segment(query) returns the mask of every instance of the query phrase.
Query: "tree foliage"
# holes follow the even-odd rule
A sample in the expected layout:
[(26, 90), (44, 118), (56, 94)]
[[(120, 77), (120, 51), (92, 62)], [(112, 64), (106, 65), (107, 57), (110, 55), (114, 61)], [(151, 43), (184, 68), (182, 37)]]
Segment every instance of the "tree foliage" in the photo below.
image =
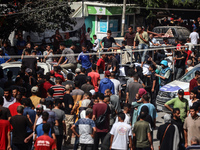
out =
[(42, 32), (46, 30), (47, 29), (51, 30), (56, 29), (61, 29), (64, 31), (68, 29), (72, 29), (72, 25), (76, 23), (75, 21), (71, 19), (69, 15), (74, 11), (71, 8), (68, 4), (68, 0), (20, 0), (4, 1), (0, 0), (1, 5), (0, 6), (0, 38), (7, 38), (11, 32), (15, 30), (16, 29), (25, 31)]

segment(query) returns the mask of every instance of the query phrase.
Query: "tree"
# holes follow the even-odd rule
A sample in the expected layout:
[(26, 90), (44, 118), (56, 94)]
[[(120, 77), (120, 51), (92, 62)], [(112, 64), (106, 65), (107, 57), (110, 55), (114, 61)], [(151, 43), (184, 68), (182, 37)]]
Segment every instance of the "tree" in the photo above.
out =
[(7, 39), (11, 32), (17, 29), (18, 30), (24, 31), (43, 32), (47, 29), (50, 30), (61, 29), (64, 31), (68, 29), (72, 29), (72, 25), (76, 23), (73, 19), (71, 19), (69, 15), (75, 10), (72, 10), (68, 3), (68, 0), (14, 0), (10, 1), (4, 0), (5, 1), (0, 0), (0, 38), (5, 40), (6, 39)]

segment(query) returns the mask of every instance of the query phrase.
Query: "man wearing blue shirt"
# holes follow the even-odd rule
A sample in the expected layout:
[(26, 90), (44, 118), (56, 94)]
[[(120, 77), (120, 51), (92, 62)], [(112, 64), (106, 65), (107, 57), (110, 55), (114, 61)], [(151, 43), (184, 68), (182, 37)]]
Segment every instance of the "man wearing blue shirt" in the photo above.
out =
[(111, 74), (110, 71), (105, 71), (105, 78), (100, 81), (99, 89), (99, 93), (103, 93), (104, 95), (105, 91), (105, 90), (110, 89), (111, 93), (114, 94), (115, 94), (114, 84), (109, 78)]
[[(7, 53), (3, 53), (3, 49), (1, 47), (0, 50), (0, 64), (6, 63), (12, 60), (11, 59), (10, 57), (9, 57)], [(5, 58), (4, 56), (8, 56), (8, 57)]]
[[(83, 46), (82, 47), (82, 52), (79, 54), (77, 59), (78, 63), (81, 63), (83, 69), (84, 68), (87, 70), (91, 69), (91, 65), (92, 65), (90, 61), (90, 56), (89, 55), (85, 55), (87, 52), (88, 54), (87, 47)], [(88, 72), (90, 71), (85, 71)]]

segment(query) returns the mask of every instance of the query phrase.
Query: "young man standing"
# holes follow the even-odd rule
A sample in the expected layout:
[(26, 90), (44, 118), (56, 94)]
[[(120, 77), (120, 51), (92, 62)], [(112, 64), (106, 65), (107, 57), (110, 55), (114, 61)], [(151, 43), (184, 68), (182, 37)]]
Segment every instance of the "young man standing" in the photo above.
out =
[(131, 26), (129, 26), (128, 30), (129, 32), (125, 34), (124, 41), (126, 40), (127, 41), (127, 45), (130, 47), (134, 46), (133, 45), (134, 40), (135, 36), (135, 33), (133, 31), (133, 27)]
[(9, 89), (4, 89), (4, 93), (3, 100), (4, 98), (3, 107), (4, 107), (8, 108), (10, 105), (16, 102), (16, 99), (15, 98), (11, 96), (11, 90)]
[[(108, 48), (112, 47), (112, 43), (116, 43), (114, 44), (121, 47), (121, 45), (117, 43), (116, 42), (114, 38), (110, 36), (112, 35), (112, 34), (111, 30), (108, 30), (107, 33), (107, 37), (104, 37), (100, 43), (100, 44), (102, 48), (102, 49), (107, 48)], [(104, 43), (104, 47), (103, 44), (102, 43)]]
[(46, 123), (44, 123), (42, 129), (43, 129), (44, 135), (41, 136), (36, 139), (34, 147), (35, 147), (35, 150), (56, 150), (56, 145), (55, 141), (51, 138), (50, 138), (48, 134), (50, 130), (50, 125)]
[(94, 64), (92, 64), (92, 72), (88, 73), (89, 74), (87, 75), (91, 77), (91, 81), (94, 87), (96, 93), (97, 91), (98, 93), (98, 82), (100, 79), (100, 75), (97, 71), (96, 73), (96, 65)]
[[(94, 139), (96, 131), (95, 123), (92, 119), (93, 110), (91, 108), (87, 108), (89, 109), (86, 109), (86, 118), (82, 118), (77, 121), (71, 128), (71, 129), (76, 136), (79, 137), (80, 142), (81, 146), (81, 150), (93, 150), (94, 143)], [(79, 135), (75, 130), (76, 126), (77, 127), (79, 128)]]
[(127, 146), (129, 141), (129, 148), (132, 150), (133, 146), (132, 148), (132, 141), (131, 134), (132, 136), (131, 126), (128, 124), (124, 122), (125, 118), (125, 114), (123, 113), (118, 113), (118, 122), (114, 124), (110, 132), (111, 136), (110, 143), (110, 149), (122, 149), (126, 150), (128, 148)]
[(95, 68), (96, 72), (100, 73), (104, 73), (103, 72), (105, 69), (105, 64), (106, 54), (102, 54), (101, 57), (102, 58), (99, 58), (96, 65), (96, 70)]
[(186, 149), (189, 146), (191, 146), (191, 139), (193, 136), (198, 137), (199, 137), (200, 133), (200, 118), (197, 114), (198, 111), (196, 107), (192, 106), (190, 109), (190, 114), (185, 120), (183, 128), (184, 129), (185, 145)]
[(195, 72), (195, 77), (190, 81), (189, 88), (189, 92), (195, 88), (197, 85), (198, 87), (197, 81), (198, 77), (199, 79), (200, 73), (198, 70)]
[(114, 94), (115, 94), (114, 88), (114, 84), (113, 83), (109, 78), (111, 74), (110, 71), (105, 71), (105, 78), (100, 81), (99, 89), (99, 93), (103, 93), (104, 94), (106, 89), (110, 89), (113, 95)]
[(146, 118), (146, 114), (145, 112), (141, 112), (140, 115), (140, 120), (135, 123), (133, 129), (133, 148), (135, 148), (139, 150), (141, 149), (142, 150), (153, 150), (153, 143), (151, 135), (151, 129), (149, 123), (143, 120)]

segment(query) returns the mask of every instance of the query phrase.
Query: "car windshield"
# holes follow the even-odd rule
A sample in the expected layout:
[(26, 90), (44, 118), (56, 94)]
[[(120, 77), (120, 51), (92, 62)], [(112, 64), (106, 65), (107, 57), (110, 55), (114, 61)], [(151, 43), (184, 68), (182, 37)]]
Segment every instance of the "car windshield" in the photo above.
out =
[(184, 75), (180, 78), (180, 81), (185, 82), (190, 82), (190, 80), (192, 80), (195, 76), (195, 72), (198, 70), (200, 70), (200, 67), (196, 67)]
[(9, 68), (5, 68), (3, 69), (4, 75), (4, 77), (7, 77), (7, 73), (8, 71), (12, 71), (13, 75), (12, 79), (13, 79), (14, 82), (15, 80), (16, 79), (18, 74), (20, 70), (20, 67), (7, 67)]

